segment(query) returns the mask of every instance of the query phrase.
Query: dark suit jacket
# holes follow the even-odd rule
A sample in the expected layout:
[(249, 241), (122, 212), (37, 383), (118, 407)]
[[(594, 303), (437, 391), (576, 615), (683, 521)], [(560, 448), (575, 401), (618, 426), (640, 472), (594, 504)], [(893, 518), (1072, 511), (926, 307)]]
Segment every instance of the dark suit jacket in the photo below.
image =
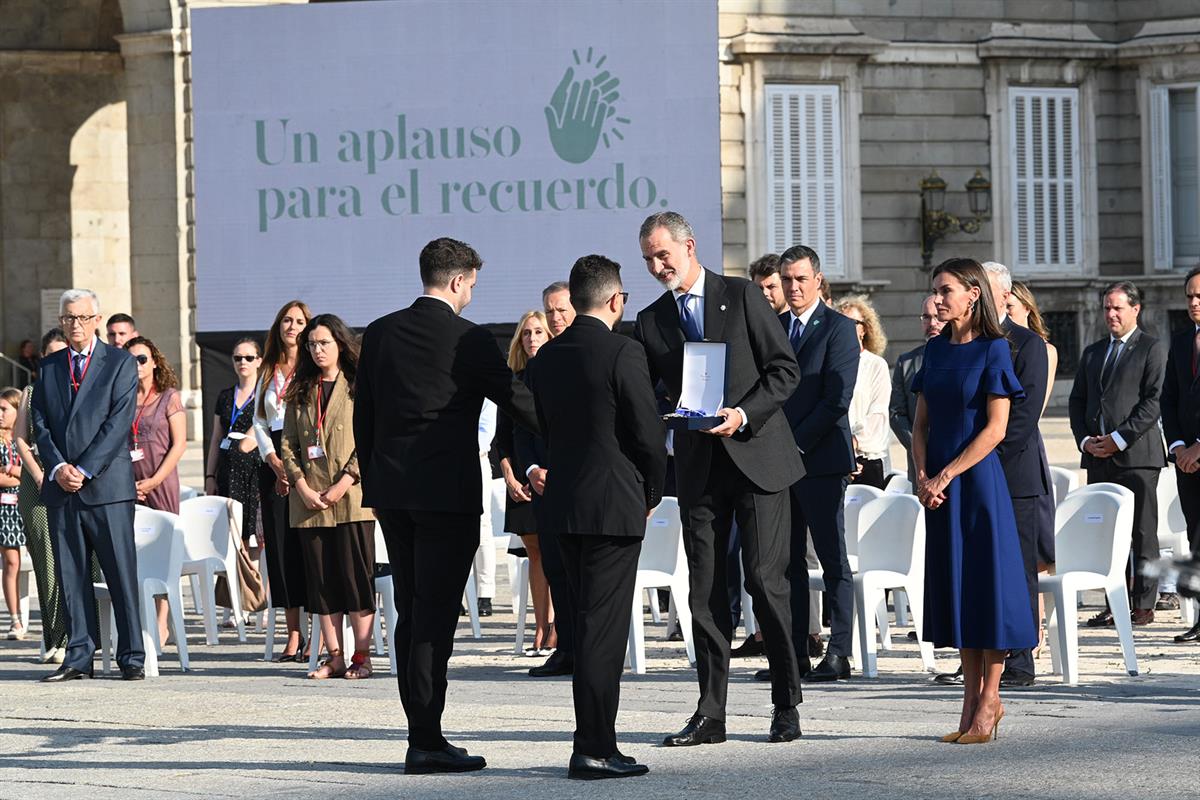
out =
[(1187, 330), (1176, 334), (1171, 338), (1161, 398), (1161, 413), (1163, 429), (1168, 446), (1173, 442), (1182, 441), (1187, 447), (1200, 440), (1200, 380), (1192, 376), (1191, 366), (1195, 333), (1194, 326), (1189, 326)]
[(916, 486), (915, 466), (911, 454), (913, 424), (915, 417), (917, 395), (911, 391), (912, 380), (923, 364), (925, 343), (899, 356), (893, 369), (891, 394), (889, 406), (890, 428), (907, 452), (909, 480)]
[[(1127, 448), (1110, 457), (1112, 465), (1123, 468), (1162, 468), (1166, 464), (1164, 448), (1157, 426), (1167, 358), (1167, 347), (1164, 343), (1136, 328), (1126, 343), (1103, 391), (1100, 387), (1100, 377), (1111, 336), (1106, 336), (1084, 349), (1069, 399), (1070, 423), (1076, 447), (1085, 436), (1098, 436), (1115, 431), (1126, 441)], [(1080, 465), (1086, 469), (1100, 460), (1084, 452)], [(1101, 416), (1107, 428), (1101, 429)]]
[(541, 348), (526, 370), (547, 450), (548, 470), (543, 505), (537, 521), (555, 534), (645, 537), (646, 513), (661, 501), (666, 468), (665, 429), (659, 415), (643, 349), (637, 342), (612, 332), (601, 320), (581, 314), (564, 332)]
[(1044, 340), (1034, 332), (1006, 318), (1002, 324), (1013, 352), (1014, 371), (1025, 393), (1025, 398), (1012, 401), (1005, 437), (996, 449), (1001, 462), (1012, 497), (1036, 497), (1053, 493), (1047, 458), (1039, 427), (1049, 376), (1048, 351)]
[(77, 466), (92, 476), (78, 493), (80, 501), (91, 506), (136, 500), (136, 487), (129, 453), (131, 429), (135, 414), (138, 379), (136, 361), (125, 351), (97, 342), (78, 394), (74, 394), (70, 377), (70, 347), (42, 359), (30, 406), (39, 459), (46, 469), (41, 495), (47, 506), (63, 506), (70, 495), (49, 478), (51, 470), (61, 462)]
[(354, 415), (354, 429), (365, 507), (481, 515), (482, 478), (479, 467), (478, 422), (484, 397), (490, 398), (519, 424), (537, 429), (532, 397), (526, 387), (511, 374), (490, 332), (456, 315), (449, 305), (436, 298), (420, 297), (410, 307), (375, 320), (364, 332), (357, 376)]
[[(851, 434), (847, 415), (856, 383), (860, 358), (860, 349), (853, 321), (819, 301), (801, 336), (797, 358), (801, 372), (801, 381), (783, 407), (794, 438), (803, 458), (806, 475), (849, 475), (856, 467)], [(792, 312), (788, 310), (778, 317), (786, 337), (791, 325)]]
[[(724, 447), (735, 466), (754, 484), (766, 492), (782, 491), (804, 475), (804, 465), (793, 443), (789, 441), (787, 423), (780, 408), (799, 382), (799, 371), (785, 336), (759, 288), (745, 279), (724, 276), (705, 270), (704, 327), (706, 341), (727, 343), (725, 405), (732, 408), (741, 407), (748, 417), (747, 427), (730, 438), (719, 438), (703, 432), (679, 432), (673, 437), (679, 496), (685, 507), (702, 493), (708, 481), (712, 447)], [(636, 316), (635, 335), (645, 348), (652, 382), (662, 381), (673, 408), (682, 390), (682, 364), (685, 339), (673, 293), (668, 291)]]

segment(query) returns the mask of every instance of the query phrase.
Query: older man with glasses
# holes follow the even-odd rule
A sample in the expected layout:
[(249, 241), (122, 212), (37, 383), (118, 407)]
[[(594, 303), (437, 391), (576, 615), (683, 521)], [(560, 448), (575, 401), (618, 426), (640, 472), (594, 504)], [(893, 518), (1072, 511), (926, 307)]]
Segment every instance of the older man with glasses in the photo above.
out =
[(68, 633), (67, 652), (62, 666), (42, 681), (59, 682), (92, 677), (93, 657), (100, 640), (94, 613), (95, 600), (90, 568), (92, 553), (96, 555), (110, 593), (118, 629), (117, 660), (125, 680), (142, 680), (144, 658), (136, 583), (136, 554), (132, 535), (136, 489), (128, 442), (134, 418), (138, 381), (137, 364), (128, 352), (103, 344), (96, 335), (101, 320), (98, 297), (90, 290), (70, 289), (60, 297), (60, 319), (69, 347), (45, 358), (32, 394), (31, 409), (34, 433), (40, 458), (47, 471), (40, 493), (46, 505), (59, 573)]

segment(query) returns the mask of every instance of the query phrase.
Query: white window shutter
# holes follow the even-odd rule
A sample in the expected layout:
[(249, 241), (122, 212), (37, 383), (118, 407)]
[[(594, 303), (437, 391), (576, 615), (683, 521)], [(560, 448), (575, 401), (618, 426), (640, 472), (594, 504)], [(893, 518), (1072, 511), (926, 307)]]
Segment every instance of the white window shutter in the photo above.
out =
[(778, 254), (792, 245), (805, 244), (818, 252), (824, 271), (834, 276), (846, 274), (844, 233), (842, 132), (839, 87), (830, 85), (770, 85), (766, 87), (767, 225), (767, 243)]
[(1150, 160), (1152, 213), (1153, 265), (1155, 269), (1169, 270), (1173, 268), (1173, 231), (1172, 226), (1170, 124), (1169, 90), (1165, 87), (1157, 86), (1150, 89)]
[(1011, 173), (1012, 195), (1010, 206), (1016, 269), (1024, 271), (1045, 271), (1055, 269), (1077, 270), (1081, 267), (1080, 170), (1078, 89), (1010, 88), (1009, 103), (1012, 155)]

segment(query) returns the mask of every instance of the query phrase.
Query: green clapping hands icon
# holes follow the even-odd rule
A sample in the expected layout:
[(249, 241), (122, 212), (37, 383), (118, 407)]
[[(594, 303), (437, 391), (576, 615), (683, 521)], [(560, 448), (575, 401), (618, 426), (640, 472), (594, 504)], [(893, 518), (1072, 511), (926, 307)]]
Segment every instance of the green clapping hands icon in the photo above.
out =
[[(575, 67), (569, 65), (545, 109), (550, 141), (557, 155), (565, 161), (576, 164), (584, 163), (593, 155), (602, 137), (607, 147), (609, 142), (605, 127), (616, 112), (615, 104), (620, 96), (617, 90), (620, 81), (606, 70), (597, 72), (593, 77), (577, 79)], [(594, 66), (598, 71), (606, 58), (601, 57)], [(614, 127), (611, 132), (620, 139), (624, 137)], [(592, 51), (589, 47), (586, 62), (590, 66)], [(574, 52), (576, 64), (581, 66), (578, 51)], [(627, 123), (627, 119), (618, 116), (615, 121)]]

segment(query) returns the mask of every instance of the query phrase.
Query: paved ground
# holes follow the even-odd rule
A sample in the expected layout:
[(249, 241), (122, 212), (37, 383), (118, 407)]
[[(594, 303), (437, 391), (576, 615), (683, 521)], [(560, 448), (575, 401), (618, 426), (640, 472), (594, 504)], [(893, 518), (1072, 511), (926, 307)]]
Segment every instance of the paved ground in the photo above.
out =
[[(625, 677), (619, 726), (623, 750), (651, 766), (649, 777), (587, 785), (564, 780), (573, 720), (567, 679), (532, 680), (523, 673), (535, 660), (512, 656), (513, 618), (505, 606), (496, 615), (485, 620), (483, 639), (472, 641), (465, 623), (453, 661), (446, 729), (453, 741), (489, 758), (488, 770), (465, 776), (403, 776), (405, 732), (394, 682), (384, 673), (367, 682), (305, 681), (303, 667), (262, 662), (262, 635), (252, 631), (246, 645), (227, 632), (217, 647), (205, 647), (198, 617), (188, 616), (193, 671), (180, 674), (172, 647), (162, 661), (162, 678), (131, 684), (109, 679), (47, 687), (34, 681), (49, 669), (35, 663), (37, 641), (0, 642), (0, 798), (350, 797), (359, 798), (672, 798), (681, 797), (1082, 798), (1179, 797), (1194, 768), (1194, 746), (1200, 733), (1200, 646), (1175, 645), (1169, 638), (1182, 629), (1174, 612), (1136, 633), (1141, 675), (1125, 676), (1114, 632), (1081, 630), (1082, 683), (1068, 688), (1049, 675), (1031, 689), (1010, 691), (999, 742), (982, 746), (941, 745), (935, 738), (957, 724), (958, 693), (931, 684), (907, 640), (880, 658), (880, 678), (807, 689), (802, 712), (804, 740), (779, 746), (765, 743), (770, 704), (768, 687), (749, 680), (763, 660), (736, 662), (729, 706), (730, 742), (683, 751), (659, 747), (662, 735), (679, 728), (695, 706), (696, 685), (680, 644), (664, 642), (664, 628), (647, 623), (649, 674)], [(1070, 463), (1069, 434), (1048, 422), (1047, 437), (1052, 462)], [(955, 666), (949, 653), (938, 656), (945, 669)], [(1049, 671), (1049, 655), (1044, 653), (1038, 667)]]

